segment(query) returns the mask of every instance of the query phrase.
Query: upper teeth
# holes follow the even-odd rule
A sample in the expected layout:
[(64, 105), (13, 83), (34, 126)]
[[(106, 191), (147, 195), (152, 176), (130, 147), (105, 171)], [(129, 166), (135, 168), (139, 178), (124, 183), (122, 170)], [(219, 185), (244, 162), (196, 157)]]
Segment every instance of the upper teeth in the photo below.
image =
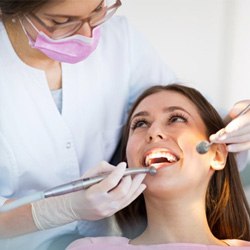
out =
[(147, 166), (151, 165), (151, 164), (154, 159), (161, 158), (166, 158), (168, 162), (176, 162), (178, 160), (177, 157), (169, 152), (155, 152), (153, 153), (152, 153), (146, 156), (145, 163)]

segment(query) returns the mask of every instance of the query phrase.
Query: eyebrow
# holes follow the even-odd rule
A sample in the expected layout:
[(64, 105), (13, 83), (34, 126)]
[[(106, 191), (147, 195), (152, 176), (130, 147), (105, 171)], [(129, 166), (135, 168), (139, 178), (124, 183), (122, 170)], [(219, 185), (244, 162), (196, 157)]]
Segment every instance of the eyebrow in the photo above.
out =
[[(163, 112), (166, 113), (172, 112), (178, 110), (180, 110), (186, 113), (191, 116), (192, 116), (188, 111), (181, 107), (177, 106), (171, 106), (169, 107), (163, 108)], [(137, 117), (142, 116), (149, 116), (149, 112), (145, 111), (141, 111), (137, 113), (132, 116), (131, 119), (132, 120)]]

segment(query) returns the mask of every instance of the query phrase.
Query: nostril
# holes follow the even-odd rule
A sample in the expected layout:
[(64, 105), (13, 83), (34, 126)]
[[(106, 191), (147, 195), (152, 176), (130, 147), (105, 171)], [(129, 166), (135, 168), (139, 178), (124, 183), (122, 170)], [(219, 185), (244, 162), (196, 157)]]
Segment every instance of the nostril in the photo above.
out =
[(153, 141), (158, 139), (163, 140), (164, 138), (165, 137), (161, 134), (158, 134), (154, 135), (149, 135), (148, 138), (149, 141)]

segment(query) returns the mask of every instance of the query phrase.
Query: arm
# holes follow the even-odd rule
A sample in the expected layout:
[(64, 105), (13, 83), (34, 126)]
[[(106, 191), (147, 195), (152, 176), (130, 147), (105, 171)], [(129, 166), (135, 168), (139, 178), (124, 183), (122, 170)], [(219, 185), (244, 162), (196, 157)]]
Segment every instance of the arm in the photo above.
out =
[[(26, 205), (21, 207), (5, 213), (0, 213), (0, 238), (5, 238), (17, 236), (21, 234), (24, 234), (36, 231), (38, 230), (34, 223), (34, 222), (31, 211), (31, 205)], [(9, 200), (5, 202), (7, 203), (12, 202)]]
[(0, 221), (2, 237), (9, 237), (27, 233), (38, 230), (43, 230), (63, 225), (78, 220), (98, 220), (110, 216), (130, 203), (145, 189), (145, 185), (141, 184), (146, 174), (139, 174), (134, 177), (128, 176), (122, 178), (126, 168), (126, 164), (122, 163), (115, 167), (107, 163), (103, 162), (90, 172), (89, 171), (88, 176), (93, 176), (99, 172), (113, 171), (103, 181), (87, 189), (64, 195), (41, 200), (6, 213), (0, 214), (1, 222)]
[[(91, 249), (95, 249), (94, 245), (93, 244), (93, 243), (90, 238), (86, 237), (88, 238), (83, 238), (75, 241), (70, 244), (66, 249), (67, 250), (78, 250), (82, 249), (86, 250)], [(95, 248), (97, 249), (99, 248), (97, 247)]]

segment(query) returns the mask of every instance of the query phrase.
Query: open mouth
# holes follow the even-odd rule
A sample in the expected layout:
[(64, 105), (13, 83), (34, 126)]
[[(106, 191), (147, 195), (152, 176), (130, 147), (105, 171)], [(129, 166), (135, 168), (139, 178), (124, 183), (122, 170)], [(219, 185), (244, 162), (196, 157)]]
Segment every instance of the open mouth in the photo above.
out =
[(154, 149), (147, 153), (144, 159), (144, 163), (146, 167), (154, 166), (157, 170), (158, 169), (162, 167), (168, 166), (179, 161), (179, 157), (172, 152), (168, 150), (164, 149)]

